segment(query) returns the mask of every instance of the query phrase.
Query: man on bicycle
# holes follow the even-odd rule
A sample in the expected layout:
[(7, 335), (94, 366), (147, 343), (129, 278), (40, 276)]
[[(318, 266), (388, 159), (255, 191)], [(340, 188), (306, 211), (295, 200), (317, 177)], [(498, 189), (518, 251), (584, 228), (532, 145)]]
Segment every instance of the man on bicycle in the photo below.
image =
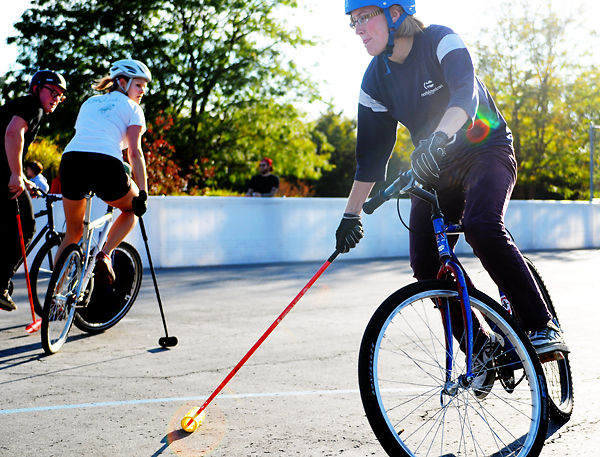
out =
[(0, 131), (4, 132), (0, 146), (0, 178), (4, 184), (0, 197), (0, 211), (4, 219), (0, 227), (0, 239), (3, 245), (0, 257), (0, 308), (9, 311), (15, 310), (16, 306), (9, 294), (10, 282), (22, 257), (16, 214), (17, 207), (15, 201), (18, 201), (24, 240), (26, 244), (30, 242), (35, 231), (35, 222), (29, 190), (36, 186), (25, 178), (23, 170), (23, 159), (30, 145), (36, 137), (44, 114), (53, 112), (61, 101), (65, 100), (66, 81), (60, 74), (49, 70), (43, 70), (35, 73), (30, 82), (29, 94), (9, 101), (0, 107)]
[[(520, 252), (504, 228), (504, 215), (516, 180), (517, 164), (512, 144), (512, 134), (487, 89), (475, 74), (470, 54), (460, 37), (447, 27), (438, 25), (426, 26), (415, 17), (415, 1), (345, 0), (345, 13), (351, 15), (351, 25), (373, 58), (364, 75), (359, 97), (355, 179), (342, 220), (336, 233), (336, 247), (341, 252), (348, 252), (363, 236), (360, 214), (362, 206), (376, 181), (385, 179), (386, 166), (395, 142), (398, 121), (409, 129), (415, 149), (411, 156), (413, 176), (423, 185), (437, 189), (444, 214), (450, 221), (462, 220), (466, 239), (496, 284), (503, 290), (515, 309), (522, 327), (529, 332), (532, 343), (540, 355), (558, 351), (568, 351), (559, 330), (555, 325)], [(428, 203), (412, 197), (410, 220), (410, 263), (417, 280), (435, 278), (440, 268)]]

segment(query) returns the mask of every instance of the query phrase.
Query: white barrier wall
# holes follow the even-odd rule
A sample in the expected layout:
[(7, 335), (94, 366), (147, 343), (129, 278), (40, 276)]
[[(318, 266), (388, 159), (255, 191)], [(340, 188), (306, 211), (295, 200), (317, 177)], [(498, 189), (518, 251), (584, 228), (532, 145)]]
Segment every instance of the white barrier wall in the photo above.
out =
[[(226, 197), (150, 197), (148, 212), (144, 217), (154, 267), (201, 266), (325, 260), (335, 249), (334, 235), (347, 201), (342, 198), (264, 198)], [(578, 249), (600, 247), (600, 203), (560, 201), (515, 201), (510, 202), (505, 223), (522, 250)], [(408, 256), (408, 233), (398, 218), (395, 200), (384, 205), (372, 215), (362, 215), (365, 237), (357, 247), (342, 258), (350, 259)], [(137, 247), (146, 267), (148, 263), (140, 231), (138, 227), (126, 239)], [(94, 198), (94, 217), (100, 216), (105, 211), (106, 205)], [(63, 227), (62, 207), (58, 202), (54, 212), (58, 228)], [(400, 207), (403, 217), (408, 220), (409, 200), (400, 200)], [(462, 239), (457, 246), (457, 253), (471, 252), (469, 246)], [(43, 201), (36, 198), (34, 205), (36, 210), (42, 209)]]

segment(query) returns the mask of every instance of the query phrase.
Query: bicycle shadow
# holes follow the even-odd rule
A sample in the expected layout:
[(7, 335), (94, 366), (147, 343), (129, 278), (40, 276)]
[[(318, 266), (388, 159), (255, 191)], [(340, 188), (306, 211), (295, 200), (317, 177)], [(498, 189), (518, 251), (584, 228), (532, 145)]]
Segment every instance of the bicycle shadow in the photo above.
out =
[[(518, 451), (523, 443), (527, 438), (527, 434), (517, 438), (511, 443), (507, 444), (504, 448), (500, 449), (496, 453), (491, 455), (490, 457), (503, 457), (507, 455), (513, 455), (513, 452)], [(554, 435), (558, 431), (564, 426), (565, 426), (567, 422), (556, 422), (550, 419), (548, 426), (548, 430), (544, 441), (546, 441)], [(452, 453), (450, 454), (446, 454), (440, 457), (458, 457)]]
[(552, 420), (550, 420), (548, 426), (548, 431), (546, 436), (546, 440), (552, 436), (569, 423), (567, 422), (569, 421), (563, 422), (559, 422)]
[[(22, 365), (31, 362), (37, 361), (45, 357), (40, 340), (36, 342), (22, 345), (0, 350), (0, 371)], [(68, 337), (68, 341), (76, 341), (92, 336), (87, 334), (81, 334)], [(28, 334), (21, 336), (14, 337), (11, 339), (29, 338)], [(21, 327), (21, 325), (11, 327), (12, 329)]]

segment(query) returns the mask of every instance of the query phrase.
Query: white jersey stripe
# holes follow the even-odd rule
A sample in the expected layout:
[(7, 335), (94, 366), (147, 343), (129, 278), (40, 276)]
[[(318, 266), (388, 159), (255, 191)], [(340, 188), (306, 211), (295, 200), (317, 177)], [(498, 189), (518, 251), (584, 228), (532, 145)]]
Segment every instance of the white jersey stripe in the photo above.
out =
[(374, 99), (361, 89), (359, 97), (359, 104), (371, 109), (374, 112), (388, 112), (387, 107), (380, 102)]
[(437, 57), (440, 64), (442, 60), (449, 52), (458, 49), (466, 48), (466, 46), (460, 37), (456, 34), (448, 34), (442, 38), (438, 44), (437, 51)]

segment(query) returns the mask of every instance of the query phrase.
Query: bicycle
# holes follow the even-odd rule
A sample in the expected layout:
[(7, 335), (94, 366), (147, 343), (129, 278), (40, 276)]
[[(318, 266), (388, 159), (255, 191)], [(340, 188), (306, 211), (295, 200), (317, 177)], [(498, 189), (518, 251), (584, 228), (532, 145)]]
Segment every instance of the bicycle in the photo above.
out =
[[(397, 180), (366, 203), (363, 208), (368, 215), (396, 194), (411, 194), (431, 204), (433, 223), (441, 266), (436, 280), (421, 281), (403, 287), (386, 299), (374, 313), (365, 330), (360, 348), (358, 370), (360, 394), (366, 415), (375, 435), (387, 453), (395, 456), (434, 455), (491, 455), (538, 456), (545, 441), (550, 413), (560, 412), (562, 417), (569, 415), (572, 407), (572, 389), (568, 356), (564, 354), (560, 375), (559, 386), (548, 400), (544, 369), (526, 334), (520, 328), (507, 309), (474, 287), (450, 246), (448, 235), (462, 233), (462, 227), (457, 224), (446, 224), (435, 191), (430, 191), (417, 184), (409, 171), (401, 174)], [(533, 270), (537, 281), (543, 285), (537, 270)], [(551, 305), (548, 294), (544, 299)]]
[[(143, 271), (140, 255), (134, 247), (126, 242), (121, 242), (112, 254), (112, 262), (116, 277), (112, 285), (100, 288), (94, 288), (94, 258), (104, 244), (114, 221), (114, 207), (108, 206), (105, 215), (91, 221), (92, 193), (86, 196), (86, 207), (84, 221), (84, 233), (80, 243), (67, 246), (58, 259), (51, 277), (45, 298), (42, 319), (41, 339), (43, 348), (46, 354), (53, 354), (59, 351), (67, 339), (68, 334), (73, 323), (81, 330), (93, 334), (105, 331), (117, 324), (131, 308), (140, 289)], [(96, 237), (95, 230), (100, 230)]]
[[(34, 215), (36, 219), (47, 216), (47, 222), (26, 249), (26, 254), (29, 255), (44, 237), (46, 241), (41, 245), (34, 258), (29, 271), (29, 275), (31, 286), (31, 290), (34, 306), (35, 313), (40, 317), (42, 313), (42, 307), (49, 279), (54, 267), (55, 260), (55, 254), (64, 236), (64, 232), (58, 232), (55, 227), (53, 213), (53, 207), (54, 203), (62, 200), (62, 196), (53, 194), (46, 193), (40, 189), (35, 189), (36, 194), (45, 199), (45, 209), (39, 211)], [(12, 294), (13, 285), (11, 280), (8, 292)], [(18, 268), (24, 263), (22, 258), (16, 267)]]

